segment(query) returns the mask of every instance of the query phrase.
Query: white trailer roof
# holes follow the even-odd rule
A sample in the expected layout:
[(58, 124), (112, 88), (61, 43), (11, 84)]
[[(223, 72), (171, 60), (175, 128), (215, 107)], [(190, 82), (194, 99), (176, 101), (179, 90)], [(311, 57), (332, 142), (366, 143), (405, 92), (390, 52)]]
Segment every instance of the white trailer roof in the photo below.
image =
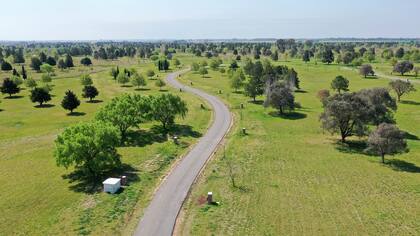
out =
[(107, 184), (114, 185), (118, 183), (119, 181), (120, 183), (120, 178), (110, 178), (106, 179), (103, 183), (103, 184)]

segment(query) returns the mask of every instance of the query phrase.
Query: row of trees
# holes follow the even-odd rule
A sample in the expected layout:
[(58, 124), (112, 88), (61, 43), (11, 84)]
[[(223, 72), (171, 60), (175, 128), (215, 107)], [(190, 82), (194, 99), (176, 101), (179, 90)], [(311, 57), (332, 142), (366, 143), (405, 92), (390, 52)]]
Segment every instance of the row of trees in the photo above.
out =
[(98, 111), (94, 120), (96, 121), (81, 123), (65, 129), (63, 133), (59, 135), (55, 141), (55, 156), (57, 165), (67, 167), (74, 166), (82, 171), (88, 176), (97, 177), (104, 173), (120, 166), (121, 162), (116, 148), (124, 142), (128, 130), (132, 128), (139, 128), (139, 125), (145, 122), (153, 120), (159, 121), (162, 125), (164, 134), (174, 123), (177, 116), (184, 118), (188, 111), (186, 103), (180, 97), (170, 94), (164, 94), (157, 96), (145, 96), (124, 94), (113, 99)]

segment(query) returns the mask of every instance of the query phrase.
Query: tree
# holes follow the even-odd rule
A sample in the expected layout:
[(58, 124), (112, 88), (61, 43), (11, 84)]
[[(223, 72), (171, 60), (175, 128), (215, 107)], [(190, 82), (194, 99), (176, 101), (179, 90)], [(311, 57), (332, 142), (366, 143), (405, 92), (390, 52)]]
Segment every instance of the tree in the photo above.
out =
[(269, 101), (268, 101), (271, 106), (279, 111), (279, 114), (283, 115), (285, 111), (290, 110), (294, 110), (295, 104), (294, 100), (294, 96), (292, 90), (282, 82), (277, 82), (269, 88), (270, 90), (268, 97)]
[(208, 75), (208, 69), (207, 71), (206, 67), (202, 66), (199, 70), (199, 74), (202, 75), (203, 79), (207, 73)]
[(70, 90), (68, 90), (65, 94), (65, 95), (61, 103), (61, 105), (64, 109), (69, 110), (70, 110), (70, 114), (72, 114), (74, 109), (75, 109), (80, 105), (80, 101), (74, 93)]
[(102, 107), (96, 115), (96, 119), (100, 121), (109, 122), (119, 129), (122, 139), (124, 140), (128, 129), (131, 128), (137, 127), (143, 122), (149, 118), (150, 106), (150, 98), (138, 95), (123, 94), (122, 96), (116, 97), (112, 99), (109, 103)]
[(341, 135), (341, 141), (345, 142), (347, 137), (355, 134), (360, 136), (366, 133), (366, 126), (368, 119), (369, 112), (364, 108), (367, 106), (366, 102), (359, 97), (354, 93), (345, 93), (343, 94), (337, 94), (331, 97), (327, 98), (324, 104), (324, 112), (321, 114), (320, 119), (323, 128), (331, 133), (331, 134), (338, 133)]
[(23, 79), (26, 80), (27, 79), (27, 75), (24, 65), (22, 65), (21, 70), (21, 74)]
[(331, 63), (334, 61), (334, 55), (331, 49), (327, 48), (326, 48), (321, 51), (321, 61), (324, 63), (330, 64)]
[(158, 79), (155, 84), (158, 88), (159, 86), (159, 90), (161, 90), (166, 84), (163, 80), (159, 79)]
[(169, 93), (167, 94), (162, 94), (154, 98), (151, 102), (151, 114), (154, 120), (161, 122), (162, 126), (166, 132), (169, 126), (173, 125), (175, 120), (176, 116), (180, 116), (183, 118), (185, 117), (188, 111), (186, 103), (178, 96)]
[(40, 68), (42, 64), (41, 60), (37, 57), (36, 58), (35, 56), (31, 58), (31, 60), (30, 67), (34, 70), (38, 72), (40, 71)]
[(83, 89), (82, 97), (85, 98), (89, 98), (89, 102), (90, 101), (94, 100), (92, 99), (99, 95), (99, 93), (97, 89), (95, 89), (97, 88), (91, 85), (87, 85), (89, 86), (85, 86)]
[(64, 60), (63, 59), (59, 59), (57, 66), (58, 68), (62, 70), (67, 68), (67, 66)]
[(46, 62), (44, 63), (50, 64), (48, 65), (55, 66), (57, 64), (55, 58), (50, 56), (48, 56)]
[(396, 63), (393, 69), (394, 72), (397, 72), (403, 75), (408, 72), (410, 72), (414, 67), (413, 63), (412, 63), (408, 61), (402, 61), (404, 62), (400, 62)]
[(84, 73), (81, 77), (81, 84), (84, 86), (89, 86), (93, 84), (93, 82), (90, 76), (91, 75), (85, 74)]
[(47, 90), (43, 88), (33, 88), (35, 89), (31, 90), (30, 100), (34, 103), (39, 103), (39, 107), (40, 106), (44, 105), (42, 104), (51, 100), (51, 96)]
[(51, 76), (47, 74), (42, 74), (41, 79), (42, 82), (46, 84), (50, 83), (52, 80)]
[(369, 123), (377, 126), (383, 122), (388, 123), (394, 123), (395, 121), (393, 117), (393, 112), (397, 111), (397, 105), (395, 100), (389, 93), (388, 89), (384, 88), (374, 88), (370, 89), (364, 89), (356, 93), (356, 95), (363, 100), (368, 105), (364, 109), (368, 113)]
[(111, 68), (110, 75), (114, 78), (112, 79), (116, 80), (119, 74), (119, 68), (117, 67), (115, 68)]
[(71, 127), (67, 128), (59, 135), (55, 141), (55, 148), (54, 155), (56, 159), (57, 166), (63, 166), (67, 168), (74, 165), (76, 169), (80, 170), (89, 177), (93, 177), (97, 178), (106, 172), (120, 166), (121, 162), (116, 148), (120, 141), (120, 136), (117, 129), (109, 123), (99, 122), (90, 122), (88, 123), (80, 123)]
[(175, 67), (179, 67), (181, 64), (180, 60), (178, 58), (174, 58), (176, 59), (173, 59), (173, 62)]
[(349, 83), (349, 81), (345, 78), (343, 76), (339, 75), (333, 80), (331, 84), (331, 88), (335, 90), (340, 94), (341, 94), (341, 91), (348, 91)]
[(231, 78), (231, 87), (236, 91), (241, 88), (243, 87), (244, 83), (246, 78), (245, 75), (241, 69), (240, 69), (232, 73), (230, 80)]
[(145, 79), (141, 74), (135, 73), (131, 78), (131, 82), (133, 86), (138, 87), (138, 88), (142, 86), (146, 86), (147, 84), (146, 80)]
[(362, 65), (359, 70), (359, 73), (366, 78), (369, 75), (374, 75), (374, 72), (372, 66), (369, 64), (364, 64), (366, 65)]
[(90, 58), (89, 57), (85, 57), (81, 59), (80, 63), (85, 66), (93, 65), (92, 64), (92, 62)]
[(264, 83), (260, 78), (256, 77), (251, 77), (249, 81), (245, 85), (245, 94), (253, 99), (254, 103), (256, 100), (256, 96), (261, 95), (264, 93)]
[(278, 52), (276, 49), (275, 51), (271, 56), (272, 60), (274, 61), (278, 61), (279, 57)]
[(51, 75), (54, 71), (54, 67), (48, 64), (45, 63), (40, 66), (40, 71), (49, 75)]
[(19, 76), (13, 75), (11, 78), (12, 81), (18, 86), (20, 86), (23, 82), (22, 78)]
[(73, 61), (72, 57), (68, 54), (66, 54), (64, 62), (66, 66), (66, 68), (69, 68), (74, 67)]
[(309, 50), (304, 50), (302, 57), (302, 60), (306, 63), (310, 61), (311, 54)]
[(41, 62), (41, 63), (45, 63), (47, 59), (47, 57), (45, 53), (44, 52), (40, 52), (39, 57), (39, 58)]
[(2, 60), (1, 66), (1, 70), (4, 71), (11, 71), (13, 69), (12, 65), (8, 62), (4, 60), (3, 62)]
[(402, 95), (412, 92), (416, 91), (416, 90), (412, 84), (407, 80), (408, 81), (398, 80), (394, 80), (389, 83), (389, 85), (393, 91), (394, 90), (397, 95), (397, 98), (398, 102), (399, 102)]
[(36, 87), (37, 87), (37, 83), (36, 80), (33, 79), (33, 78), (29, 78), (25, 80), (25, 85), (32, 90), (33, 89)]
[(23, 53), (23, 49), (21, 48), (19, 48), (15, 53), (13, 57), (13, 62), (16, 63), (24, 63), (25, 61), (24, 55)]
[(395, 125), (385, 123), (381, 123), (369, 136), (368, 141), (368, 147), (365, 151), (381, 156), (382, 163), (385, 163), (385, 155), (392, 155), (407, 151), (407, 145), (404, 139), (405, 133), (398, 129)]
[(210, 64), (210, 68), (215, 71), (217, 71), (219, 67), (222, 63), (221, 64), (220, 59), (216, 59), (216, 58), (212, 60), (211, 60)]
[(200, 66), (197, 62), (193, 62), (191, 65), (191, 70), (197, 72), (200, 68)]
[(20, 92), (20, 89), (18, 85), (12, 80), (8, 78), (7, 78), (3, 80), (3, 85), (2, 83), (1, 92), (4, 94), (9, 94), (9, 97), (12, 97), (13, 94), (16, 94)]
[(127, 83), (128, 83), (130, 79), (127, 74), (123, 71), (120, 71), (120, 72), (117, 77), (117, 82), (123, 85), (123, 86)]
[(404, 57), (405, 53), (404, 48), (401, 48), (397, 49), (397, 50), (395, 54), (395, 57), (400, 58)]
[(149, 69), (146, 73), (147, 77), (149, 77), (149, 79), (150, 79), (155, 76), (155, 74), (154, 70)]
[(321, 101), (324, 106), (326, 99), (330, 97), (330, 93), (328, 89), (322, 89), (320, 90), (319, 90), (317, 94), (317, 98)]

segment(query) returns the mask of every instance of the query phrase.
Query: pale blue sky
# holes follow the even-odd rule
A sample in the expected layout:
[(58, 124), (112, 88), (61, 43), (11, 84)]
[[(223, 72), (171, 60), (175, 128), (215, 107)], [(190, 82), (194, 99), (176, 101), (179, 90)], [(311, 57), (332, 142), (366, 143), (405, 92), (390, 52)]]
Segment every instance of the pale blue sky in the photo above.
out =
[(0, 0), (0, 40), (79, 40), (112, 39), (171, 39), (258, 38), (266, 37), (283, 38), (357, 37), (420, 37), (420, 0), (281, 0), (159, 0), (149, 1), (143, 0)]

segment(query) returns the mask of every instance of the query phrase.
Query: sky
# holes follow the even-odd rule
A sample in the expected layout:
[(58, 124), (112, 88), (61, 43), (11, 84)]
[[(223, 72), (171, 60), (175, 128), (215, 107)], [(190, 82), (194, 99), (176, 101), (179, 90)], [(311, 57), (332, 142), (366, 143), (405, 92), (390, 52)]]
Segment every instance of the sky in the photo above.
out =
[(372, 37), (416, 37), (420, 38), (420, 0), (231, 0), (89, 0), (0, 0), (0, 40), (113, 40), (148, 39), (220, 39), (243, 38), (306, 38), (351, 37), (363, 38)]

